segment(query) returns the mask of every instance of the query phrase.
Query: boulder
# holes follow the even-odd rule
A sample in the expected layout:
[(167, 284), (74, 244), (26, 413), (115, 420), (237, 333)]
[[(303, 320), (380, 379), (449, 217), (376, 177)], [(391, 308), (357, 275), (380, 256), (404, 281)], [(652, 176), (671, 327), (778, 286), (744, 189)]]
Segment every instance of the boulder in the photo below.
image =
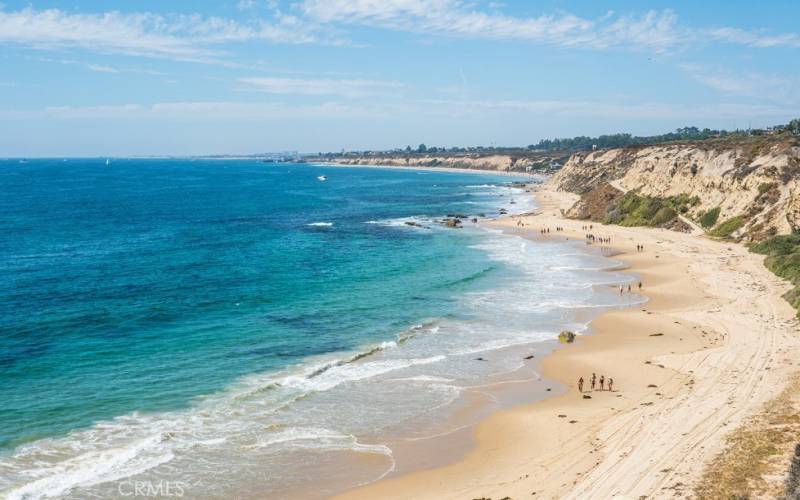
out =
[(573, 343), (576, 337), (575, 333), (565, 330), (558, 335), (559, 342), (564, 343)]

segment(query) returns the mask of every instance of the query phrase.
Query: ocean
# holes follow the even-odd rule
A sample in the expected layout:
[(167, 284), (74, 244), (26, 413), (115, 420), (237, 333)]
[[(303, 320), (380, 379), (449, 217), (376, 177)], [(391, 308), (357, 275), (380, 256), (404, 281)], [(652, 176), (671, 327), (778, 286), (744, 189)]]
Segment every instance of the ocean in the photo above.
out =
[(392, 443), (423, 438), (457, 419), (470, 389), (525, 369), (524, 352), (546, 352), (561, 329), (585, 333), (589, 320), (605, 308), (631, 304), (610, 286), (632, 278), (610, 269), (617, 263), (574, 241), (533, 241), (469, 221), (457, 230), (435, 222), (451, 213), (487, 218), (535, 209), (532, 197), (505, 175), (268, 163), (251, 160), (119, 159), (108, 164), (102, 159), (0, 160), (0, 495), (9, 498), (123, 498), (139, 490), (192, 498), (321, 496), (398, 472)]

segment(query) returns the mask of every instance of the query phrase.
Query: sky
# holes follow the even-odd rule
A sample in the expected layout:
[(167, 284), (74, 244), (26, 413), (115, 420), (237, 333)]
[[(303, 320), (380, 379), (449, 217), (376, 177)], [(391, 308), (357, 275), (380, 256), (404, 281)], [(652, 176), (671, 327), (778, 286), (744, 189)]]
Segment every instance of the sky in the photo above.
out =
[(611, 133), (656, 134), (687, 126), (733, 129), (781, 124), (800, 115), (800, 1), (618, 1), (348, 0), (88, 1), (0, 1), (0, 157), (244, 154), (278, 151), (306, 152), (379, 149), (410, 146), (524, 146), (545, 138)]

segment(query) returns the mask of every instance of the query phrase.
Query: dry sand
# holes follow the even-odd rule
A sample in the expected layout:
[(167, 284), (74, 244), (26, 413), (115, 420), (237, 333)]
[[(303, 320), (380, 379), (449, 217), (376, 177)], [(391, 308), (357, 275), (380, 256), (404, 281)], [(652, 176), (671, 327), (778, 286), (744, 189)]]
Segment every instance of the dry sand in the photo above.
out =
[[(382, 498), (532, 498), (625, 498), (686, 496), (702, 472), (704, 464), (723, 449), (725, 435), (780, 392), (800, 364), (800, 334), (792, 308), (779, 296), (789, 287), (763, 267), (761, 258), (741, 246), (665, 230), (594, 225), (593, 234), (609, 238), (632, 273), (641, 277), (649, 302), (641, 307), (607, 312), (591, 324), (595, 335), (580, 337), (577, 342), (548, 356), (543, 362), (544, 375), (572, 387), (565, 395), (495, 413), (475, 427), (475, 447), (460, 461), (448, 466), (400, 475), (345, 493), (342, 498), (367, 499)], [(583, 221), (563, 220), (559, 214), (575, 200), (574, 196), (542, 189), (537, 193), (541, 214), (495, 222), (516, 232), (516, 222), (522, 219), (536, 236), (540, 227), (551, 227), (549, 238), (584, 239)], [(593, 372), (615, 378), (614, 392), (585, 392), (592, 399), (584, 399), (575, 386), (579, 375), (588, 381)], [(645, 252), (636, 252), (635, 244), (644, 244)], [(556, 225), (566, 228), (556, 234)]]

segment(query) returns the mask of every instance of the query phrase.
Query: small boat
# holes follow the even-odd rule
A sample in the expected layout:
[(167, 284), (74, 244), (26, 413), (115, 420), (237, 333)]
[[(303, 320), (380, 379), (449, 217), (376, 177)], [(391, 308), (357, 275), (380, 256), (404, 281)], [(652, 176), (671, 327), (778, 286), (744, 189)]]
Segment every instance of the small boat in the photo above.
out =
[(317, 177), (317, 180), (321, 181), (325, 181), (327, 180), (327, 176), (323, 175), (321, 175)]

